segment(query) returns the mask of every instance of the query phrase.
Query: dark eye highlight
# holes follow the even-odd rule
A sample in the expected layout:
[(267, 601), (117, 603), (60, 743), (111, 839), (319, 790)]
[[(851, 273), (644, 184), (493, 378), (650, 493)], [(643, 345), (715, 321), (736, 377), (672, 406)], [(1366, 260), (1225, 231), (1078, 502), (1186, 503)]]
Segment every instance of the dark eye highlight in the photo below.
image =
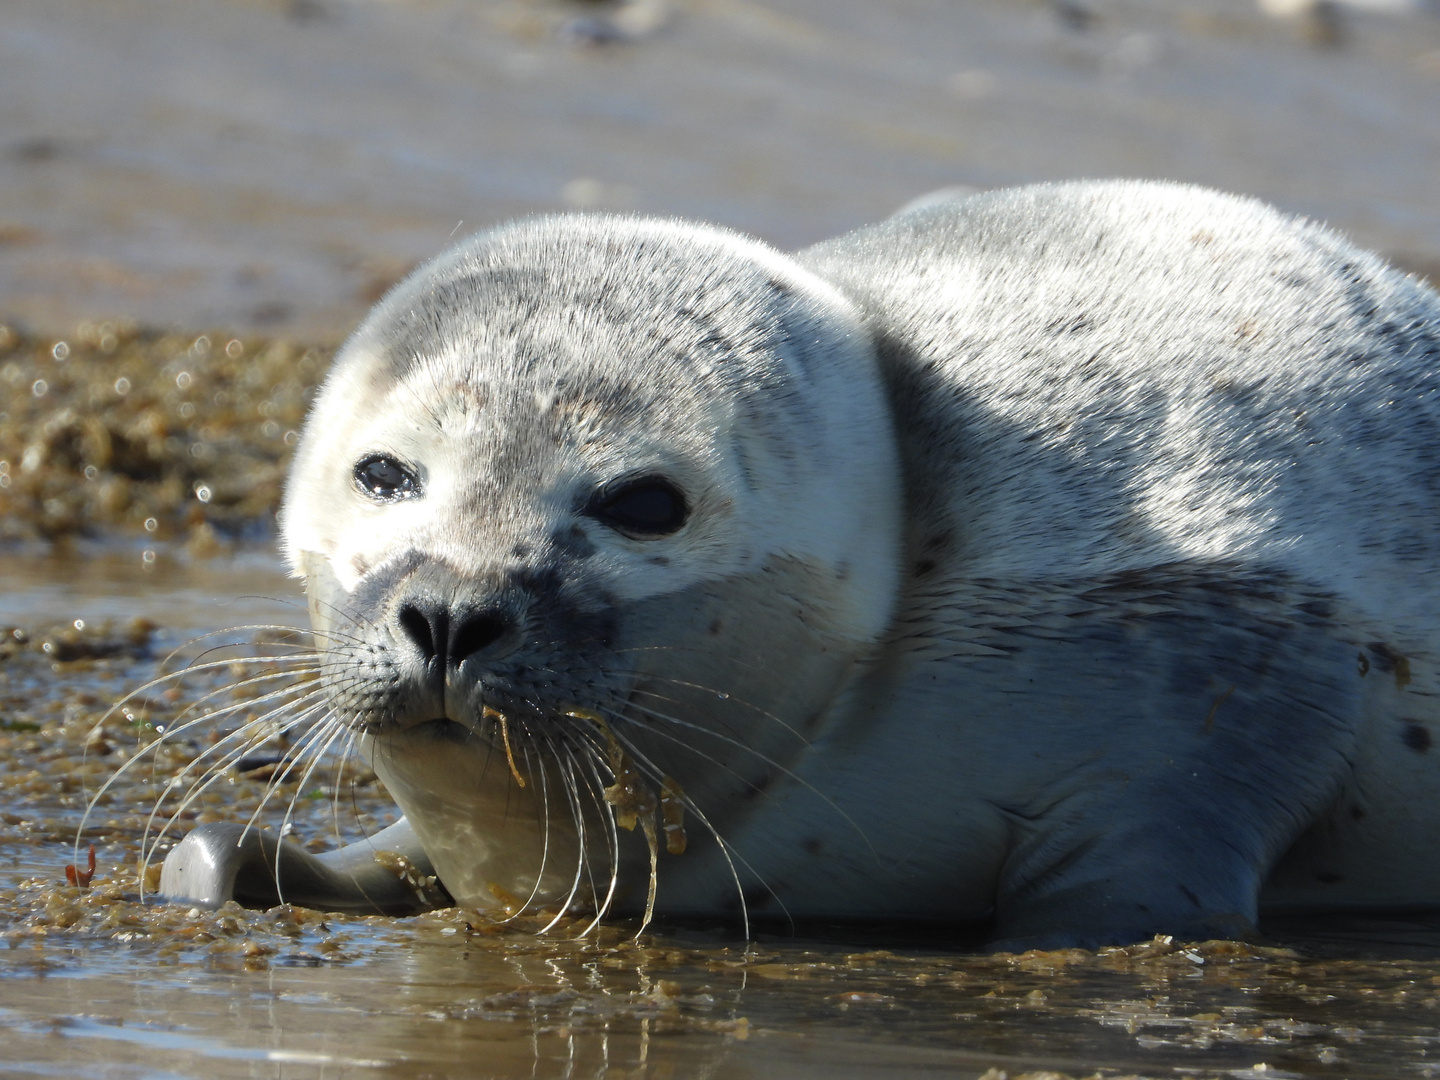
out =
[(645, 476), (612, 484), (598, 492), (584, 513), (632, 539), (655, 539), (675, 533), (684, 525), (688, 515), (688, 507), (683, 493), (666, 478), (655, 476)]
[(362, 458), (355, 468), (353, 474), (356, 485), (362, 493), (377, 501), (386, 502), (417, 497), (421, 494), (420, 481), (414, 470), (396, 459), (385, 455), (373, 454)]

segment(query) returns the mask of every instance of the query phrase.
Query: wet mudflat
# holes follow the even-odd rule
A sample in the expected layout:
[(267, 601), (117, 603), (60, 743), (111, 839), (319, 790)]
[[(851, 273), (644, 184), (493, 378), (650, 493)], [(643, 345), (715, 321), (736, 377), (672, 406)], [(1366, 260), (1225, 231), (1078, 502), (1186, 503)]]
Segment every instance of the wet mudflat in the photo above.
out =
[[(540, 922), (497, 923), (455, 908), (412, 919), (342, 917), (290, 908), (208, 911), (141, 898), (157, 884), (153, 861), (143, 883), (138, 863), (170, 814), (150, 815), (170, 779), (215, 745), (211, 731), (267, 708), (260, 692), (231, 689), (287, 641), (278, 627), (303, 623), (298, 590), (263, 544), (199, 555), (179, 536), (169, 542), (76, 540), (82, 553), (13, 554), (0, 586), (0, 1038), (3, 1076), (118, 1077), (765, 1077), (1251, 1077), (1422, 1077), (1440, 1074), (1440, 929), (1406, 923), (1270, 927), (1273, 944), (1155, 942), (1124, 949), (987, 956), (950, 932), (891, 927), (761, 927), (747, 942), (733, 925), (660, 926), (635, 939), (634, 926), (616, 923), (582, 938), (573, 923), (539, 934)], [(301, 777), (284, 775), (285, 746), (267, 742), (234, 761), (175, 818), (172, 833), (206, 820), (255, 820), (318, 848), (353, 839), (392, 821), (394, 810), (370, 771), (354, 760)], [(225, 662), (143, 690), (118, 710), (111, 704), (159, 674), (219, 657)], [(92, 841), (97, 865), (88, 887), (66, 883), (67, 863), (84, 875)], [(220, 715), (187, 731), (178, 727), (207, 707)]]
[[(209, 911), (143, 900), (137, 861), (161, 821), (149, 813), (168, 780), (210, 744), (205, 724), (160, 746), (152, 769), (143, 752), (209, 693), (237, 681), (229, 667), (147, 690), (113, 713), (109, 704), (168, 665), (171, 650), (229, 620), (200, 597), (226, 595), (243, 576), (254, 590), (248, 613), (267, 626), (294, 620), (293, 586), (260, 551), (200, 560), (174, 544), (142, 570), (138, 553), (74, 565), (100, 601), (87, 619), (6, 625), (0, 656), (0, 1030), (5, 1076), (123, 1077), (910, 1076), (1377, 1077), (1440, 1075), (1440, 932), (1419, 925), (1274, 927), (1275, 945), (1157, 941), (1124, 949), (983, 955), (945, 932), (889, 927), (762, 927), (747, 943), (733, 926), (663, 926), (634, 939), (634, 927), (616, 923), (581, 939), (570, 924), (539, 935), (540, 922), (500, 924), (456, 908), (410, 919), (333, 916), (292, 908)], [(176, 829), (219, 818), (244, 820), (272, 793), (257, 820), (321, 847), (385, 825), (394, 811), (363, 764), (280, 781), (261, 748), (230, 768), (180, 815)], [(65, 883), (76, 833), (96, 847), (96, 871), (88, 887)], [(149, 617), (107, 616), (102, 608), (129, 599)], [(221, 634), (253, 653), (264, 632)], [(82, 827), (86, 805), (117, 770), (121, 779), (96, 800)]]

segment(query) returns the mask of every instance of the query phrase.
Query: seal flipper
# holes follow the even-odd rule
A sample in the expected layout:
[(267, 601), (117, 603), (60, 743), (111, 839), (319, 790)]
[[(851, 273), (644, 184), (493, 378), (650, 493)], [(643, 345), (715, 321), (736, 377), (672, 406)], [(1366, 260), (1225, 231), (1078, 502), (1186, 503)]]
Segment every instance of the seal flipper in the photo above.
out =
[[(170, 901), (214, 907), (233, 899), (249, 907), (268, 907), (282, 903), (341, 913), (407, 915), (447, 905), (450, 900), (408, 821), (403, 818), (375, 835), (333, 851), (314, 855), (263, 830), (234, 823), (211, 823), (194, 828), (167, 856), (162, 869), (160, 893)], [(382, 852), (401, 856), (409, 865), (380, 861)]]
[[(996, 921), (997, 938), (988, 945), (987, 952), (1018, 952), (1033, 949), (1088, 948), (1133, 944), (1161, 934), (1188, 942), (1215, 939), (1259, 941), (1256, 898), (1261, 878), (1256, 859), (1234, 849), (1224, 854), (1206, 844), (1187, 845), (1180, 829), (1147, 826), (1115, 830), (1062, 857), (1042, 879), (1016, 888), (1012, 880), (1010, 896), (1003, 895)], [(1136, 860), (1135, 852), (1144, 852), (1144, 860)]]

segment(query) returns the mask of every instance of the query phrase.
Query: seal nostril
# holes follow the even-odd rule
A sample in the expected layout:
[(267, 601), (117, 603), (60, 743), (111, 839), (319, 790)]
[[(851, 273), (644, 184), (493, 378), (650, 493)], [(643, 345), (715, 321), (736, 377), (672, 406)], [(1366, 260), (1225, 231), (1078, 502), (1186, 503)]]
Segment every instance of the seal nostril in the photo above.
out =
[(470, 656), (483, 651), (512, 630), (512, 621), (502, 614), (491, 611), (471, 614), (461, 619), (455, 627), (451, 638), (450, 659), (457, 666)]
[(466, 659), (489, 648), (513, 630), (515, 622), (502, 612), (489, 609), (457, 615), (445, 604), (429, 605), (422, 601), (404, 603), (395, 611), (395, 618), (402, 633), (417, 649), (426, 666), (457, 667)]
[(429, 614), (414, 604), (405, 604), (397, 611), (397, 620), (402, 630), (417, 647), (427, 663), (434, 660), (445, 641), (448, 616), (443, 609)]

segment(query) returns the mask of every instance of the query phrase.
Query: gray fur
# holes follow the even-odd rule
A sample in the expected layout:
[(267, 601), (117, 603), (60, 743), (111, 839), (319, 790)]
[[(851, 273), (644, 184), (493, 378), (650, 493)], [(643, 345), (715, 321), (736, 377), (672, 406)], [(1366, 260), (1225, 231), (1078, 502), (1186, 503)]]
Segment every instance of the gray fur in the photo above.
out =
[[(1060, 944), (1249, 933), (1261, 903), (1308, 908), (1440, 904), (1434, 607), (1440, 452), (1440, 297), (1329, 232), (1247, 200), (1176, 185), (1110, 182), (1037, 186), (921, 208), (789, 259), (717, 230), (624, 218), (553, 218), (484, 234), (420, 271), (386, 299), (341, 356), (307, 427), (284, 509), (286, 551), (323, 601), (316, 627), (352, 636), (326, 651), (337, 717), (359, 733), (456, 899), (482, 905), (502, 874), (536, 903), (607, 906), (566, 880), (611, 858), (617, 910), (639, 910), (646, 873), (645, 845), (609, 825), (603, 740), (572, 713), (599, 710), (651, 782), (679, 779), (692, 815), (692, 850), (660, 863), (659, 910), (779, 915), (994, 920), (1002, 942)], [(615, 477), (649, 469), (674, 477), (694, 505), (675, 536), (627, 541), (586, 515), (587, 498)], [(518, 629), (445, 675), (425, 668), (396, 627), (404, 604), (504, 611)], [(427, 471), (425, 497), (377, 509), (359, 500), (348, 474), (363, 450), (392, 452)], [(486, 707), (511, 717), (531, 784), (517, 788)], [(494, 831), (498, 804), (533, 824), (509, 845)], [(435, 751), (433, 718), (458, 738), (453, 750)], [(700, 843), (700, 814), (724, 843)]]

